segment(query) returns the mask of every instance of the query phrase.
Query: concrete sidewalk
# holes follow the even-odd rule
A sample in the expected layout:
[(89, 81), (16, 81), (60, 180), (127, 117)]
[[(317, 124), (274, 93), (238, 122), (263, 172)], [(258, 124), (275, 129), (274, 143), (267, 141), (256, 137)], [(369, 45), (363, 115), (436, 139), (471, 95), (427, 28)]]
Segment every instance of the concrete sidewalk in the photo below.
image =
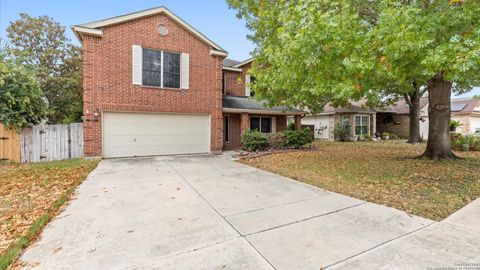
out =
[[(397, 210), (329, 192), (273, 174), (233, 162), (221, 156), (185, 156), (129, 159), (104, 160), (80, 187), (76, 198), (66, 210), (45, 229), (39, 242), (31, 246), (22, 257), (27, 269), (315, 269), (375, 269), (425, 269), (425, 267), (449, 266), (455, 263), (473, 262), (472, 256), (480, 257), (478, 232), (461, 235), (468, 227), (451, 223), (437, 223)], [(417, 253), (408, 268), (401, 264)], [(450, 246), (445, 253), (442, 244)], [(459, 216), (456, 221), (469, 219)], [(404, 254), (404, 247), (411, 250)]]

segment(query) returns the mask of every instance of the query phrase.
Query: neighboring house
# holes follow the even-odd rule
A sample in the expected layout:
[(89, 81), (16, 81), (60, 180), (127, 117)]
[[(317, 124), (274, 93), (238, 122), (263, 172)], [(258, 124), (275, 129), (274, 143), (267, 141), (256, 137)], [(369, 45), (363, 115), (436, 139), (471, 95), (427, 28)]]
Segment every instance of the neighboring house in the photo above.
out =
[(223, 149), (234, 149), (240, 147), (240, 135), (244, 130), (257, 129), (267, 134), (286, 128), (286, 116), (294, 116), (298, 128), (300, 124), (300, 116), (305, 113), (297, 110), (289, 111), (285, 108), (265, 108), (264, 103), (248, 98), (254, 93), (250, 92), (248, 71), (251, 59), (240, 63), (226, 58), (228, 54), (225, 50), (164, 7), (160, 7), (130, 14), (74, 26), (73, 30), (83, 46), (84, 76), (84, 151), (86, 156), (118, 157), (219, 152)]
[(353, 102), (350, 106), (343, 108), (335, 108), (329, 105), (324, 108), (323, 112), (314, 115), (310, 114), (303, 117), (301, 121), (302, 125), (309, 125), (314, 126), (314, 133), (315, 139), (328, 140), (334, 140), (334, 131), (337, 124), (351, 127), (350, 128), (353, 135), (363, 135), (367, 134), (373, 136), (376, 132), (376, 111), (365, 108), (364, 102)]
[[(409, 107), (405, 100), (403, 99), (393, 105), (388, 107), (384, 110), (379, 110), (377, 113), (377, 129), (379, 133), (386, 132), (393, 133), (402, 138), (408, 139), (409, 133)], [(428, 138), (428, 97), (422, 97), (420, 100), (420, 134), (421, 138)]]
[[(480, 100), (460, 99), (451, 99), (451, 118), (454, 120), (459, 121), (463, 124), (456, 131), (463, 134), (463, 135), (472, 134), (478, 131), (480, 132)], [(402, 100), (388, 108), (389, 112), (382, 113), (378, 112), (377, 115), (377, 130), (381, 132), (385, 131), (397, 134), (399, 137), (407, 138), (409, 131), (409, 111), (408, 106), (404, 100)], [(426, 140), (428, 137), (428, 127), (429, 123), (428, 112), (428, 97), (422, 97), (420, 101), (420, 136)]]
[(453, 99), (451, 103), (452, 119), (456, 120), (461, 122), (463, 124), (456, 130), (464, 135), (471, 134), (480, 133), (480, 99), (471, 99), (473, 100), (465, 99)]

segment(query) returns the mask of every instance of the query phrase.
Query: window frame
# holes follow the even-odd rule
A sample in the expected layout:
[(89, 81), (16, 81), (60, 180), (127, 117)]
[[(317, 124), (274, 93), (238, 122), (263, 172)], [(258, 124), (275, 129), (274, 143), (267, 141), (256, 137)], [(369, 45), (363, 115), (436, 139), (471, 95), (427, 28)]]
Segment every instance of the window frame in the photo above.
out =
[[(147, 87), (166, 89), (182, 90), (182, 81), (181, 77), (182, 67), (182, 58), (181, 53), (156, 49), (142, 47), (142, 68), (141, 66), (142, 74), (142, 86)], [(165, 62), (164, 54), (166, 53), (176, 55), (178, 55), (178, 87), (169, 87), (171, 86), (166, 87), (164, 79), (165, 73), (164, 67), (165, 65), (164, 60)], [(151, 51), (155, 52), (160, 53), (161, 64), (160, 67), (160, 71), (156, 71), (148, 70), (144, 69), (145, 63), (144, 59), (145, 51)], [(156, 85), (145, 84), (145, 81), (143, 76), (145, 71), (152, 72), (159, 72), (160, 74), (160, 86)]]
[(224, 141), (227, 145), (230, 141), (230, 121), (229, 115), (225, 115), (224, 118), (224, 124), (223, 122), (224, 128)]
[[(354, 116), (354, 121), (355, 127), (354, 134), (359, 136), (362, 135), (366, 135), (370, 134), (370, 119), (369, 115), (362, 114), (358, 114)], [(357, 117), (361, 118), (360, 119), (359, 123), (361, 124), (359, 125), (357, 125)], [(360, 133), (357, 133), (357, 126), (360, 127)], [(366, 127), (366, 133), (363, 133), (363, 127)], [(366, 118), (366, 122), (365, 124), (363, 120), (365, 118)]]
[[(268, 134), (272, 133), (272, 121), (273, 123), (272, 117), (268, 116), (250, 116), (249, 121), (249, 130), (253, 132), (251, 124), (252, 122), (252, 118), (258, 118), (259, 120), (259, 124), (258, 131), (264, 134)], [(262, 119), (268, 119), (270, 120), (269, 131), (270, 132), (262, 132)]]
[(222, 72), (222, 95), (226, 95), (227, 93), (227, 78), (226, 74), (227, 74), (226, 72)]

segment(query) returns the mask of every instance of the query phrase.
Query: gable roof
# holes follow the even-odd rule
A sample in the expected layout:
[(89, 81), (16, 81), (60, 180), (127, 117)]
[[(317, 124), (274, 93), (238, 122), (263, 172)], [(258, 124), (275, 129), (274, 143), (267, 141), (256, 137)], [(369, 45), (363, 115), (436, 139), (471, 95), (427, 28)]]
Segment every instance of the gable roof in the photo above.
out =
[[(406, 99), (402, 99), (387, 108), (389, 110), (386, 112), (393, 112), (397, 114), (409, 114), (409, 107), (405, 100)], [(428, 103), (428, 97), (421, 97), (420, 100), (420, 109), (424, 108)]]
[(233, 67), (238, 68), (244, 65), (251, 63), (254, 59), (253, 57), (251, 58), (249, 58), (234, 65)]
[(451, 109), (452, 113), (461, 113), (466, 114), (464, 113), (480, 112), (480, 100), (478, 99), (452, 99), (451, 102)]
[(102, 28), (109, 26), (118, 24), (142, 18), (156, 15), (160, 14), (164, 14), (168, 16), (205, 42), (220, 52), (227, 53), (223, 48), (209, 39), (204, 35), (172, 12), (163, 6), (154, 8), (145, 10), (128, 14), (105, 19), (88, 23), (73, 26), (72, 28), (76, 35), (79, 40), (81, 41), (80, 33), (92, 35), (97, 36), (102, 36)]
[(232, 67), (241, 62), (239, 61), (228, 58), (225, 58), (223, 61), (223, 66), (226, 67)]

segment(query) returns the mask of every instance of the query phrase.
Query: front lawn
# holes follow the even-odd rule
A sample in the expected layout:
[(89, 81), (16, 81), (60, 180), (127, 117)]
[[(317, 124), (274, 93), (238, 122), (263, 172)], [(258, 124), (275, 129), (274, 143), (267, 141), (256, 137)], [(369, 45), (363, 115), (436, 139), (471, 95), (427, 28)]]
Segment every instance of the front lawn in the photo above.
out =
[(441, 220), (480, 196), (480, 152), (461, 152), (456, 154), (464, 158), (456, 161), (434, 162), (422, 159), (412, 159), (423, 152), (426, 144), (413, 146), (400, 141), (389, 141), (387, 142), (358, 142), (354, 143), (336, 142), (314, 142), (319, 150), (313, 151), (282, 153), (241, 160), (245, 164), (282, 175), (329, 190), (371, 202), (381, 204), (403, 210), (409, 213), (435, 220)]
[(19, 256), (25, 247), (39, 234), (46, 223), (59, 212), (59, 208), (70, 198), (76, 188), (96, 166), (98, 161), (78, 159), (65, 161), (31, 164), (18, 164), (0, 163), (0, 269), (4, 269)]

